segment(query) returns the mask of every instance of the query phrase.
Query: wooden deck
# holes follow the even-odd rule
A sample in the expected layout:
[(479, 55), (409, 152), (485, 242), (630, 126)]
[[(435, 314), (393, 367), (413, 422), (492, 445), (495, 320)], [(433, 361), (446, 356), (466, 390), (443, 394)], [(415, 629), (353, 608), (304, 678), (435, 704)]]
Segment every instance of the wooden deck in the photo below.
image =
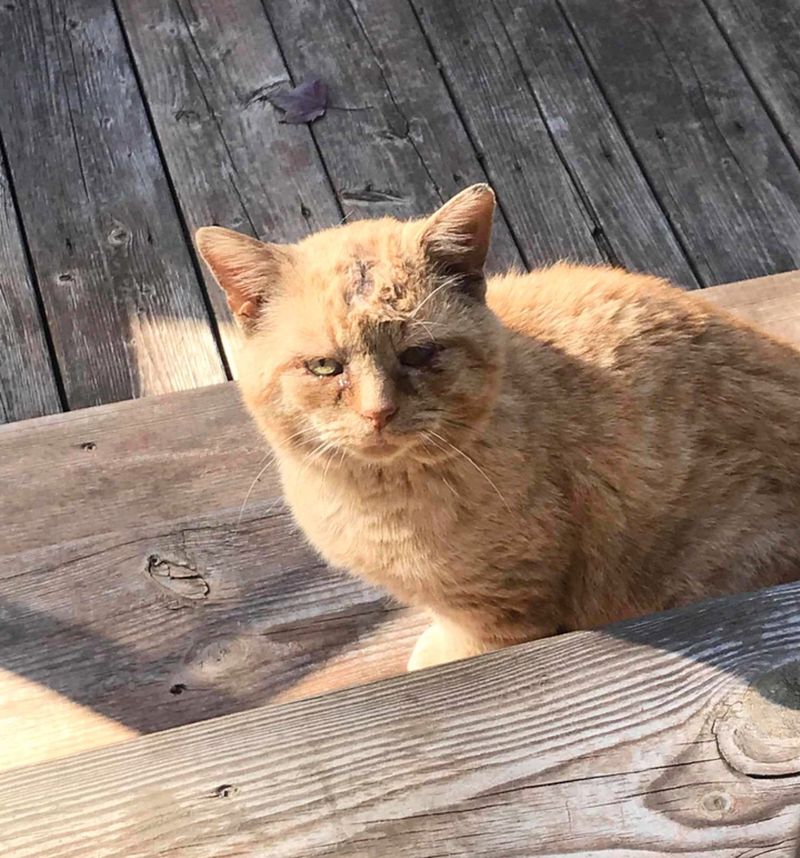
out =
[[(296, 531), (269, 469), (243, 504), (265, 450), (235, 392), (235, 339), (223, 297), (200, 268), (189, 238), (195, 226), (216, 223), (285, 241), (346, 218), (421, 215), (470, 182), (489, 180), (500, 202), (491, 266), (533, 266), (565, 257), (658, 272), (689, 289), (754, 278), (705, 291), (708, 298), (800, 345), (800, 272), (765, 276), (800, 268), (800, 0), (72, 0), (0, 0), (0, 424), (0, 496), (0, 853), (11, 858), (148, 858), (534, 856), (785, 858), (800, 856), (800, 737), (798, 664), (800, 584), (597, 631), (567, 635), (415, 676), (399, 676), (424, 619), (363, 584), (323, 567)], [(332, 88), (329, 112), (310, 127), (283, 125), (265, 95), (315, 74)]]
[[(231, 323), (222, 297), (198, 266), (188, 235), (198, 225), (216, 223), (287, 241), (347, 217), (420, 215), (469, 182), (490, 180), (500, 201), (493, 266), (536, 265), (560, 258), (612, 262), (669, 276), (688, 289), (800, 268), (800, 110), (800, 3), (796, 0), (546, 0), (325, 0), (9, 0), (0, 6), (0, 422), (219, 382), (235, 373)], [(311, 127), (283, 125), (265, 94), (315, 73), (331, 85), (331, 109)]]
[[(322, 566), (293, 526), (269, 467), (246, 505), (242, 504), (264, 447), (241, 406), (233, 383), (0, 426), (0, 766), (0, 843), (11, 858), (107, 856), (298, 856), (522, 856), (613, 855), (635, 858), (669, 855), (796, 858), (800, 835), (800, 710), (798, 670), (800, 584), (596, 631), (566, 635), (418, 676), (399, 676), (424, 618), (364, 584)], [(708, 289), (704, 296), (800, 346), (800, 272)]]

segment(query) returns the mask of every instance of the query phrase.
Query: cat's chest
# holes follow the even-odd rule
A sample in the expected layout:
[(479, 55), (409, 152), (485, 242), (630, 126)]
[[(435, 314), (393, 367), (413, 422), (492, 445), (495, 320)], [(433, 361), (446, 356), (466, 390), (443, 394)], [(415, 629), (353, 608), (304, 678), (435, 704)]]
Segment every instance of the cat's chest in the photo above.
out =
[(289, 472), (284, 474), (285, 490), (297, 521), (316, 548), (332, 565), (352, 571), (396, 591), (409, 589), (413, 581), (449, 567), (452, 563), (452, 547), (456, 542), (461, 519), (454, 497), (445, 498), (439, 493), (401, 479), (389, 479), (377, 474), (369, 474), (360, 479), (342, 479), (321, 473), (300, 475)]

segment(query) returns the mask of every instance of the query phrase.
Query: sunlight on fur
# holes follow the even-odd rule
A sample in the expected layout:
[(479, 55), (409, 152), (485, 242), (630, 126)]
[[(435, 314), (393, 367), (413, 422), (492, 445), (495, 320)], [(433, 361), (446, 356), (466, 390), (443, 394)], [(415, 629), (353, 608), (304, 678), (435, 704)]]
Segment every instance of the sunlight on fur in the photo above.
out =
[(800, 420), (800, 353), (655, 277), (606, 268), (559, 264), (537, 272), (484, 279), (483, 268), (490, 240), (495, 195), (485, 184), (463, 191), (428, 218), (404, 223), (390, 218), (356, 222), (319, 232), (294, 245), (267, 244), (215, 226), (197, 231), (198, 249), (224, 291), (244, 336), (239, 361), (241, 394), (276, 455), (287, 501), (309, 540), (330, 564), (353, 572), (433, 614), (434, 625), (420, 637), (408, 666), (421, 668), (567, 630), (586, 628), (711, 597), (800, 578)]

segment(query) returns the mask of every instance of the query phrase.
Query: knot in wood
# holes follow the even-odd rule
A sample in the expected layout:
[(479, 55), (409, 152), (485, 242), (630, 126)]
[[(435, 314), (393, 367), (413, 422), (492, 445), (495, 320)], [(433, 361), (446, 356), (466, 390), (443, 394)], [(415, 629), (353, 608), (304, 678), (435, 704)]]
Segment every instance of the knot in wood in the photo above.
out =
[(790, 661), (759, 676), (751, 682), (740, 699), (734, 702), (714, 724), (714, 731), (721, 756), (736, 770), (750, 776), (777, 777), (800, 774), (800, 661)]
[(147, 559), (146, 571), (151, 580), (170, 593), (192, 601), (198, 601), (207, 598), (210, 591), (209, 584), (191, 563), (163, 558), (156, 554), (151, 554)]

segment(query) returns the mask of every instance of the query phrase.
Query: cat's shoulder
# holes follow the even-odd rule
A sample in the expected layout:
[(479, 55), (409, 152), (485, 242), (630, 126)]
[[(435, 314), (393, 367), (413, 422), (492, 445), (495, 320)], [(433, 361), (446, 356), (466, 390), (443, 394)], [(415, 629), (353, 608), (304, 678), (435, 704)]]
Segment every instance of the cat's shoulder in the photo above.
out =
[(651, 300), (662, 301), (668, 297), (680, 301), (681, 291), (657, 276), (639, 273), (604, 265), (582, 265), (565, 262), (559, 262), (550, 266), (528, 272), (513, 271), (490, 277), (487, 283), (487, 299), (495, 311), (546, 303), (560, 306), (566, 311), (585, 305), (597, 305), (609, 301), (624, 300), (632, 303)]
[(657, 318), (664, 323), (680, 324), (707, 314), (710, 309), (704, 303), (693, 301), (684, 291), (653, 275), (631, 272), (608, 266), (591, 266), (560, 262), (552, 266), (527, 273), (513, 272), (492, 277), (487, 282), (487, 303), (506, 326), (524, 333), (536, 333), (539, 328), (561, 327), (568, 321), (570, 327), (598, 326), (605, 327), (608, 322), (615, 328), (635, 326), (638, 321), (648, 320), (648, 327)]

